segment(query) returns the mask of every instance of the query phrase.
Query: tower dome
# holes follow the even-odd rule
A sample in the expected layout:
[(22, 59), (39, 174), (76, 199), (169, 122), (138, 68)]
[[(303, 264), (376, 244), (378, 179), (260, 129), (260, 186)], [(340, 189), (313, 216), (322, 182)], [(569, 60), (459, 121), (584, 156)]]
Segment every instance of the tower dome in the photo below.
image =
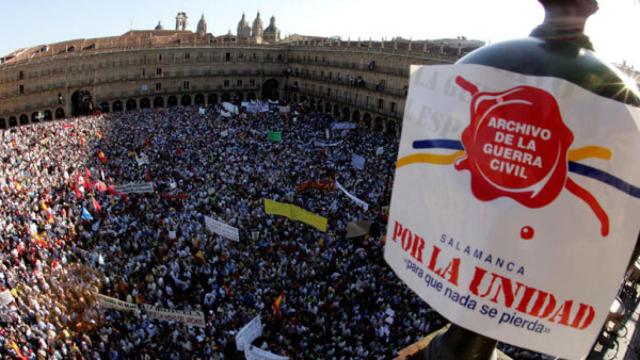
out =
[(237, 31), (237, 36), (240, 38), (250, 38), (251, 36), (251, 28), (246, 20), (245, 14), (243, 13), (241, 19), (238, 24)]
[(260, 12), (258, 12), (256, 18), (253, 23), (252, 32), (252, 36), (254, 40), (257, 44), (262, 42), (263, 32), (263, 23), (260, 17)]
[(206, 35), (207, 31), (207, 23), (205, 19), (204, 14), (202, 14), (202, 16), (197, 25), (197, 33), (201, 36), (202, 36)]
[(265, 41), (269, 43), (274, 43), (280, 40), (280, 32), (277, 27), (276, 24), (276, 20), (274, 16), (272, 16), (270, 20), (270, 24), (269, 25), (264, 31), (263, 36)]

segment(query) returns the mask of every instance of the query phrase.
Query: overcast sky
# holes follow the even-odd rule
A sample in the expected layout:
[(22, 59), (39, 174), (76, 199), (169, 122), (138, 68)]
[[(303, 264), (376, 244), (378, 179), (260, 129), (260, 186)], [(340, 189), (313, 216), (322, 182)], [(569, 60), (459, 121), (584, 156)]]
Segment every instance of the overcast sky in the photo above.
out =
[[(543, 10), (536, 0), (395, 0), (391, 1), (369, 0), (112, 0), (107, 1), (73, 0), (0, 0), (0, 54), (6, 54), (19, 48), (73, 39), (117, 35), (132, 29), (152, 29), (160, 19), (167, 30), (175, 27), (175, 16), (178, 11), (186, 11), (190, 18), (190, 29), (194, 31), (198, 20), (204, 12), (208, 25), (208, 30), (217, 36), (231, 30), (234, 34), (242, 12), (246, 12), (249, 22), (253, 21), (259, 9), (266, 27), (271, 16), (275, 15), (283, 36), (290, 33), (326, 36), (338, 35), (345, 39), (391, 38), (395, 36), (417, 39), (430, 39), (461, 36), (492, 42), (527, 36), (531, 29), (542, 21)], [(600, 55), (607, 61), (620, 63), (624, 60), (640, 69), (640, 51), (638, 26), (640, 22), (640, 0), (600, 0), (600, 11), (591, 18), (587, 26), (587, 32)]]

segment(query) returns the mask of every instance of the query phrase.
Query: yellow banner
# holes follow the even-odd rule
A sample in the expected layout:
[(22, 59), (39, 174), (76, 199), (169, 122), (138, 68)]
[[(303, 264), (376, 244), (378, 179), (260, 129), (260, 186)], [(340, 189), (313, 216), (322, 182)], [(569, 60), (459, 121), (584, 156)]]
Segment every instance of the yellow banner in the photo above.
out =
[(302, 222), (314, 227), (322, 232), (326, 232), (327, 228), (328, 219), (293, 205), (279, 202), (268, 199), (264, 199), (264, 205), (265, 213), (273, 215), (280, 215), (290, 219)]

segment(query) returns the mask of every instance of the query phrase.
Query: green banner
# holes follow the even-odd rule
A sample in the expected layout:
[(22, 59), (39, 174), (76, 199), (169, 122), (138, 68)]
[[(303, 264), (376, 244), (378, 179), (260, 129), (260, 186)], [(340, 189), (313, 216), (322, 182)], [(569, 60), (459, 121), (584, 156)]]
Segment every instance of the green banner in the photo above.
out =
[(268, 140), (274, 142), (281, 142), (282, 140), (282, 132), (280, 131), (269, 131), (268, 134)]

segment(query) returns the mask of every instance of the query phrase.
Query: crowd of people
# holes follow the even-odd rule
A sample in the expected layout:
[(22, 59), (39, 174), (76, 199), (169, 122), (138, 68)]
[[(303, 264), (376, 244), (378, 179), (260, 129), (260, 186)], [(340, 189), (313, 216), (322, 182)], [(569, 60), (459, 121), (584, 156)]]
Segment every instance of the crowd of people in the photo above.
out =
[[(0, 307), (0, 357), (24, 359), (226, 359), (243, 358), (235, 343), (235, 333), (256, 315), (261, 315), (266, 329), (253, 344), (283, 357), (315, 359), (391, 359), (401, 350), (447, 322), (408, 289), (385, 264), (382, 252), (386, 222), (383, 208), (389, 204), (398, 139), (363, 129), (330, 130), (334, 117), (292, 105), (291, 114), (269, 113), (220, 116), (221, 109), (214, 106), (202, 112), (192, 106), (113, 113), (20, 127), (3, 133), (0, 149), (0, 292), (9, 290), (15, 300)], [(132, 303), (153, 305), (170, 309), (203, 311), (206, 324), (204, 328), (151, 319), (143, 310), (141, 314), (102, 308), (96, 298), (98, 293)], [(287, 202), (329, 219), (326, 233), (303, 223), (264, 213), (263, 199)], [(366, 211), (338, 190), (313, 188), (301, 190), (297, 185), (309, 181), (337, 181), (370, 206)], [(204, 216), (218, 219), (240, 230), (238, 243), (205, 231)], [(148, 181), (155, 185), (152, 193), (122, 194), (116, 185)], [(354, 238), (345, 238), (347, 223), (365, 220), (372, 224), (369, 234)], [(366, 158), (365, 169), (356, 169), (351, 162), (353, 153)], [(282, 141), (269, 141), (268, 131), (282, 131)]]

